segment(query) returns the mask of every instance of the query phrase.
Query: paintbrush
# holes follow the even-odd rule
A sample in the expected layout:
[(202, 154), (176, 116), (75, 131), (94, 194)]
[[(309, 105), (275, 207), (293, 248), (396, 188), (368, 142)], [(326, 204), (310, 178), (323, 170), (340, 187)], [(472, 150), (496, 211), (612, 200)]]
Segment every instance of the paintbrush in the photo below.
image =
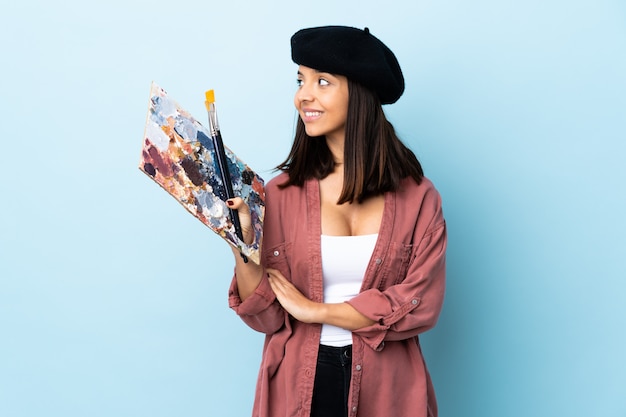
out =
[[(233, 191), (227, 158), (225, 152), (216, 112), (214, 90), (207, 90), (205, 93), (205, 103), (208, 113), (209, 129), (211, 134), (211, 138), (214, 146), (221, 177), (225, 190), (227, 200), (236, 197)], [(229, 209), (230, 217), (235, 229), (235, 233), (243, 243), (243, 234), (237, 210)], [(244, 262), (248, 262), (247, 257), (241, 252)]]

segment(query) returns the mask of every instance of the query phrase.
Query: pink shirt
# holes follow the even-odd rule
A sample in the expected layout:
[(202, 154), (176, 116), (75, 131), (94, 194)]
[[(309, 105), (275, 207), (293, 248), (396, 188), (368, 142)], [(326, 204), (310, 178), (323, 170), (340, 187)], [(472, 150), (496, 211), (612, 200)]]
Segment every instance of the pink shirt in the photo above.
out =
[[(385, 194), (385, 205), (377, 242), (365, 275), (361, 292), (347, 303), (377, 323), (353, 332), (352, 378), (349, 399), (349, 417), (429, 417), (438, 415), (432, 383), (421, 353), (418, 335), (434, 326), (441, 310), (445, 287), (445, 256), (447, 237), (440, 196), (430, 181), (425, 178), (419, 186), (411, 179), (406, 179), (398, 191)], [(235, 276), (229, 291), (229, 304), (249, 327), (266, 334), (252, 417), (309, 417), (321, 325), (302, 323), (291, 318), (278, 303), (266, 279), (262, 281), (254, 293), (243, 302), (238, 297)], [(279, 269), (308, 299), (323, 302), (323, 285), (321, 261), (321, 228), (319, 186), (317, 179), (309, 181), (302, 187), (291, 187), (281, 190), (276, 186), (286, 179), (283, 173), (266, 185), (266, 208), (262, 255), (263, 266)]]

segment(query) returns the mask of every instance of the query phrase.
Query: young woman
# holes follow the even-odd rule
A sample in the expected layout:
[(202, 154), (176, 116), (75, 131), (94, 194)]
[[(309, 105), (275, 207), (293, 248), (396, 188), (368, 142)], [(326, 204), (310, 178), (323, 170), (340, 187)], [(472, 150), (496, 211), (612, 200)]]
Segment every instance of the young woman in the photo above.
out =
[[(229, 293), (229, 304), (251, 328), (266, 334), (253, 411), (255, 417), (311, 416), (406, 417), (437, 416), (437, 407), (431, 381), (422, 356), (417, 335), (435, 326), (443, 302), (445, 282), (446, 229), (439, 194), (427, 178), (414, 154), (398, 139), (391, 124), (386, 119), (381, 105), (396, 102), (404, 90), (404, 79), (395, 55), (367, 30), (338, 26), (328, 26), (299, 30), (291, 39), (293, 61), (299, 65), (297, 75), (298, 89), (293, 100), (299, 116), (294, 143), (287, 159), (277, 167), (283, 171), (266, 185), (266, 207), (261, 266), (245, 262), (235, 252), (235, 274)], [(237, 197), (227, 203), (239, 211), (246, 238), (252, 240), (247, 209)]]

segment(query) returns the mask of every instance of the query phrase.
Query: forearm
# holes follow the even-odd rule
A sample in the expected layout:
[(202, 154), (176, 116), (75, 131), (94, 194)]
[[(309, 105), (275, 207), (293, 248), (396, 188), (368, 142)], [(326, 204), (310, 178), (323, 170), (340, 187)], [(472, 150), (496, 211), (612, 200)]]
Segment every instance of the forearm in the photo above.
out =
[(261, 281), (263, 272), (263, 267), (253, 262), (244, 262), (243, 258), (238, 250), (233, 247), (232, 249), (235, 260), (235, 270), (238, 293), (241, 300), (243, 301), (255, 291)]
[(345, 303), (322, 303), (317, 306), (318, 312), (315, 321), (319, 323), (333, 325), (348, 330), (353, 331), (364, 327), (373, 325), (376, 322), (362, 314), (349, 304)]
[(313, 301), (307, 298), (290, 282), (277, 270), (269, 268), (267, 270), (269, 282), (276, 296), (283, 308), (289, 312), (293, 317), (300, 321), (307, 323), (312, 323), (329, 324), (346, 329), (351, 331), (374, 324), (375, 322), (362, 314), (355, 308), (347, 303), (321, 303)]

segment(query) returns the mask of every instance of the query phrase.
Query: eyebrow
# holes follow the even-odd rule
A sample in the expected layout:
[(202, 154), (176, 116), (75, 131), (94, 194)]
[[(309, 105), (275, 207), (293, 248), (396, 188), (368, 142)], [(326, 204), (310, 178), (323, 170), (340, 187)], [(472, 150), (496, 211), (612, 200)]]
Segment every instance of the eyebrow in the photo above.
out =
[[(315, 73), (320, 74), (328, 74), (332, 76), (336, 76), (335, 74), (325, 71), (323, 71), (315, 69)], [(299, 75), (303, 76), (302, 72), (298, 70), (297, 73), (297, 75)]]

